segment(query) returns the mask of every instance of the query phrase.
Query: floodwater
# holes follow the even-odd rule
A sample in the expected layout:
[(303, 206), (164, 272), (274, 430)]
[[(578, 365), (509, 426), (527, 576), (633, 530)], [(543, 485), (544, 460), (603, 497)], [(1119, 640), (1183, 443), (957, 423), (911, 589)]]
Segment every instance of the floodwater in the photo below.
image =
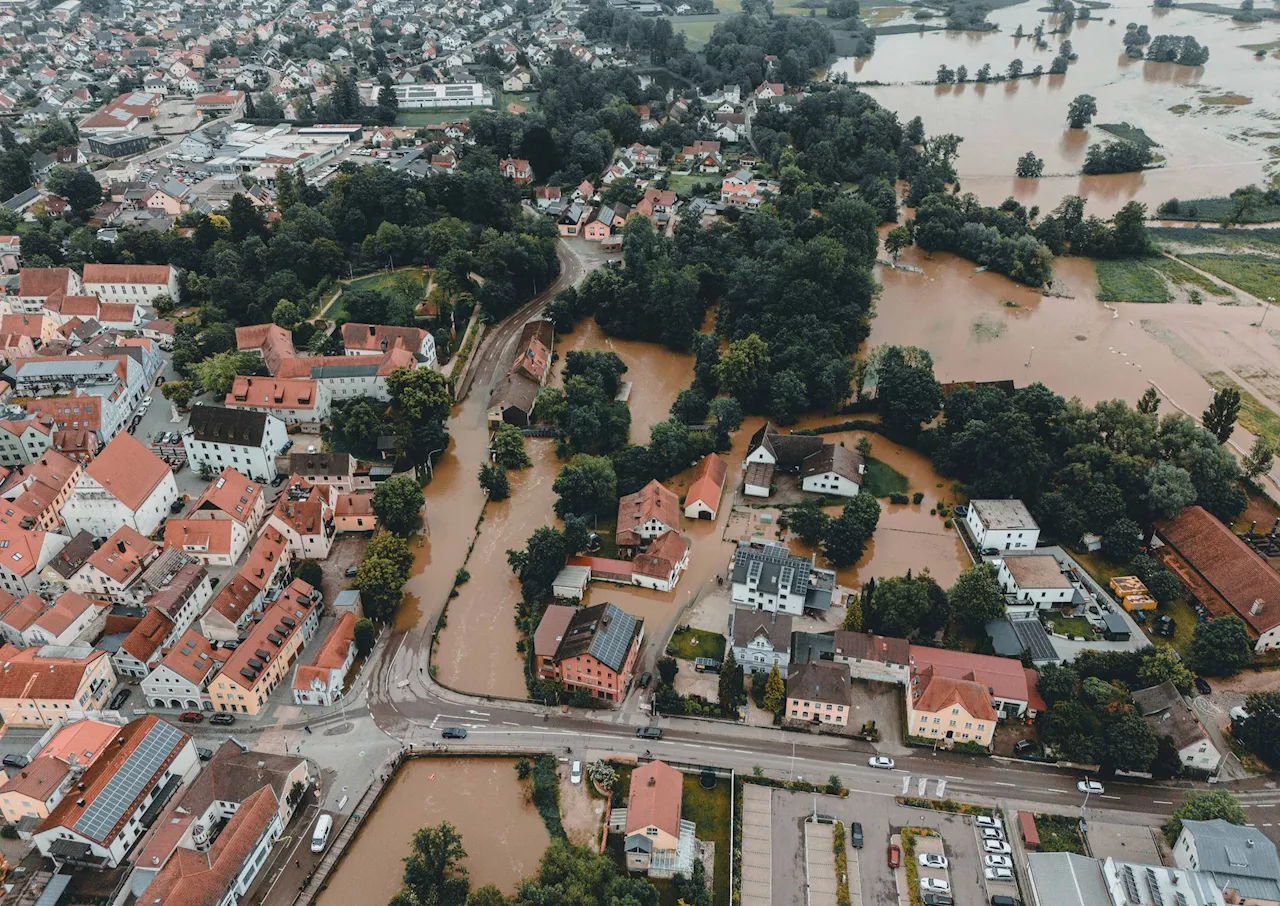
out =
[[(1280, 65), (1274, 55), (1258, 60), (1244, 45), (1264, 44), (1280, 38), (1279, 23), (1240, 24), (1227, 17), (1179, 9), (1154, 9), (1144, 0), (1122, 0), (1097, 12), (1101, 19), (1076, 23), (1068, 35), (1046, 35), (1047, 49), (1035, 50), (1030, 39), (1012, 37), (1019, 24), (1027, 34), (1043, 19), (1047, 30), (1056, 26), (1058, 17), (1038, 11), (1039, 3), (1025, 3), (992, 12), (987, 18), (1001, 29), (986, 33), (942, 31), (879, 37), (873, 57), (837, 61), (830, 70), (854, 81), (883, 83), (865, 89), (903, 121), (921, 115), (928, 134), (954, 133), (963, 137), (957, 164), (962, 191), (973, 192), (986, 204), (997, 204), (1010, 195), (1048, 211), (1069, 193), (1090, 198), (1088, 212), (1106, 217), (1133, 198), (1152, 207), (1170, 198), (1221, 196), (1242, 185), (1262, 182), (1278, 134), (1274, 118), (1280, 110)], [(1165, 167), (1134, 174), (1085, 177), (1078, 175), (1088, 146), (1110, 137), (1095, 124), (1124, 122), (1143, 128), (1167, 160)], [(1205, 67), (1189, 67), (1130, 60), (1123, 52), (1122, 39), (1128, 22), (1148, 25), (1151, 34), (1193, 35), (1212, 52)], [(1047, 71), (1063, 39), (1070, 39), (1078, 57), (1066, 74), (994, 83), (945, 86), (908, 84), (935, 80), (938, 65), (966, 66), (971, 76), (986, 62), (998, 73), (1017, 57), (1028, 72), (1039, 64)], [(1079, 93), (1096, 97), (1098, 112), (1091, 127), (1074, 131), (1066, 127), (1066, 106)], [(1045, 161), (1045, 178), (1015, 179), (1016, 158), (1031, 150)], [(1235, 107), (1206, 102), (1230, 92), (1248, 97), (1253, 103)]]
[(492, 883), (510, 895), (523, 878), (533, 873), (550, 840), (540, 816), (528, 800), (514, 769), (515, 758), (426, 758), (411, 760), (403, 766), (370, 815), (319, 899), (318, 906), (347, 906), (354, 903), (386, 904), (400, 888), (404, 859), (410, 854), (412, 836), (418, 829), (449, 821), (461, 834), (472, 889)]

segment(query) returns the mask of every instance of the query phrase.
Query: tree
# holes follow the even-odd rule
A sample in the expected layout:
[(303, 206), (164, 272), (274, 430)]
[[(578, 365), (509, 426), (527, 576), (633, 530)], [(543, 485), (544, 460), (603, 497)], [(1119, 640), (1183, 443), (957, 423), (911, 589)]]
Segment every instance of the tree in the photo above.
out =
[(282, 299), (273, 307), (272, 322), (282, 327), (291, 328), (297, 324), (302, 314), (297, 304), (287, 299)]
[(190, 381), (182, 380), (173, 380), (165, 383), (161, 388), (162, 395), (180, 409), (184, 408), (189, 404), (194, 392), (194, 387)]
[(500, 889), (494, 885), (490, 884), (476, 889), (470, 892), (465, 901), (465, 906), (510, 906), (511, 900), (504, 895)]
[(913, 241), (910, 229), (904, 225), (898, 225), (887, 232), (884, 243), (886, 251), (896, 263), (900, 253), (911, 245)]
[(787, 511), (788, 526), (806, 546), (816, 547), (820, 542), (831, 519), (822, 509), (817, 498), (808, 498)]
[(403, 588), (407, 578), (407, 571), (400, 570), (389, 559), (367, 556), (360, 564), (353, 585), (360, 590), (364, 612), (371, 618), (384, 623), (391, 623), (403, 597)]
[(1142, 531), (1140, 526), (1131, 519), (1123, 518), (1111, 524), (1104, 532), (1102, 543), (1102, 553), (1116, 563), (1128, 562), (1138, 553), (1142, 542)]
[(938, 68), (936, 76), (936, 80), (937, 84), (952, 84), (955, 80), (955, 72), (944, 64), (940, 64)]
[(1239, 414), (1241, 402), (1239, 390), (1232, 386), (1226, 386), (1215, 392), (1213, 399), (1202, 415), (1202, 422), (1205, 428), (1215, 436), (1220, 444), (1225, 444), (1232, 433)]
[(398, 535), (408, 535), (417, 529), (420, 519), (421, 511), (425, 501), (421, 487), (411, 474), (393, 475), (381, 483), (375, 491), (372, 504), (374, 511), (384, 527)]
[(315, 588), (320, 589), (323, 579), (323, 568), (317, 560), (308, 558), (300, 562), (294, 572), (295, 578), (300, 579)]
[(822, 543), (824, 555), (837, 568), (851, 565), (859, 560), (865, 549), (865, 542), (874, 534), (880, 515), (879, 501), (867, 491), (863, 490), (844, 506), (840, 515), (828, 522), (823, 533)]
[(1079, 679), (1077, 672), (1071, 666), (1049, 663), (1040, 670), (1036, 688), (1049, 708), (1062, 701), (1069, 701), (1075, 698)]
[(1073, 99), (1069, 105), (1067, 117), (1070, 128), (1083, 128), (1092, 121), (1093, 116), (1097, 114), (1096, 100), (1092, 95), (1082, 94)]
[(494, 435), (491, 445), (492, 456), (495, 462), (506, 469), (521, 469), (530, 465), (530, 460), (525, 450), (524, 437), (520, 430), (515, 425), (503, 422), (499, 425)]
[(846, 631), (861, 632), (863, 628), (863, 618), (861, 596), (857, 595), (850, 595), (847, 600), (846, 613), (841, 624), (841, 628)]
[(487, 493), (489, 501), (501, 501), (507, 499), (510, 495), (510, 486), (507, 474), (507, 470), (503, 465), (485, 463), (480, 467), (478, 478), (480, 485)]
[(1184, 694), (1190, 693), (1194, 680), (1194, 676), (1173, 648), (1163, 645), (1151, 649), (1144, 658), (1138, 674), (1142, 687), (1147, 688), (1170, 681)]
[(438, 372), (426, 368), (413, 370), (405, 368), (394, 371), (387, 377), (387, 387), (393, 403), (400, 415), (411, 424), (443, 423), (449, 416), (453, 401), (446, 377)]
[(1157, 754), (1158, 746), (1155, 734), (1148, 723), (1135, 711), (1125, 710), (1115, 714), (1104, 722), (1095, 757), (1104, 770), (1147, 771)]
[(1187, 820), (1206, 821), (1220, 819), (1232, 824), (1242, 826), (1248, 823), (1246, 816), (1238, 801), (1232, 793), (1224, 789), (1209, 791), (1188, 791), (1183, 800), (1173, 811), (1169, 821), (1164, 827), (1166, 838), (1171, 845), (1176, 841), (1182, 830), (1183, 822)]
[(718, 679), (718, 698), (721, 708), (727, 711), (734, 711), (740, 705), (744, 695), (744, 682), (743, 668), (737, 663), (732, 646), (727, 646), (726, 651)]
[(76, 216), (83, 216), (98, 206), (103, 198), (100, 184), (88, 169), (74, 169), (63, 166), (57, 166), (52, 170), (45, 186), (51, 192), (64, 198)]
[(785, 684), (776, 662), (772, 667), (766, 680), (763, 700), (764, 708), (777, 716), (781, 716), (786, 704)]
[(864, 615), (871, 630), (878, 634), (895, 637), (908, 638), (917, 633), (930, 609), (928, 590), (925, 584), (912, 577), (892, 577), (877, 582), (872, 596), (870, 611)]
[(1159, 393), (1154, 387), (1148, 387), (1144, 392), (1136, 407), (1137, 411), (1142, 414), (1151, 415), (1157, 415), (1161, 400)]
[(770, 355), (767, 343), (754, 333), (742, 339), (733, 341), (721, 356), (716, 368), (716, 375), (720, 388), (739, 401), (749, 410), (760, 411), (768, 400)]
[(1005, 610), (1005, 600), (1003, 592), (996, 578), (996, 570), (990, 562), (981, 562), (963, 572), (948, 593), (953, 612), (957, 619), (971, 631), (976, 631), (991, 620), (1003, 617)]
[(1016, 175), (1020, 178), (1038, 178), (1043, 175), (1044, 167), (1044, 162), (1033, 151), (1029, 151), (1018, 159), (1016, 169)]
[(1196, 626), (1187, 654), (1188, 666), (1197, 673), (1209, 676), (1233, 676), (1253, 663), (1253, 645), (1244, 622), (1239, 616), (1231, 616), (1200, 623)]
[(1238, 741), (1269, 765), (1280, 764), (1280, 691), (1247, 694), (1244, 705), (1246, 716), (1233, 719), (1232, 734)]
[(357, 656), (364, 657), (371, 653), (376, 637), (376, 629), (374, 624), (369, 618), (360, 618), (354, 625), (353, 630)]
[(678, 672), (678, 663), (674, 657), (666, 656), (657, 659), (656, 666), (658, 671), (660, 683), (668, 686), (673, 685), (674, 679)]
[(568, 555), (568, 550), (564, 535), (554, 528), (543, 526), (535, 530), (527, 541), (525, 550), (507, 550), (507, 562), (520, 579), (523, 601), (530, 603), (540, 603), (550, 596), (554, 579), (564, 566)]
[(424, 906), (461, 906), (465, 902), (469, 888), (468, 871), (463, 863), (467, 856), (460, 836), (455, 827), (446, 821), (437, 826), (421, 828), (414, 834), (410, 854), (404, 861), (403, 884), (413, 902)]
[(553, 490), (558, 496), (555, 506), (556, 513), (562, 518), (569, 514), (588, 516), (606, 514), (616, 509), (618, 499), (616, 475), (613, 462), (606, 457), (579, 455), (562, 467), (553, 485)]
[(933, 374), (932, 361), (928, 354), (918, 350), (908, 350), (901, 347), (885, 347), (879, 352), (876, 393), (881, 417), (886, 433), (893, 439), (908, 442), (914, 441), (919, 434), (922, 424), (933, 420), (941, 406), (941, 389)]
[(256, 354), (249, 352), (226, 351), (220, 352), (193, 365), (191, 370), (199, 384), (204, 390), (217, 396), (224, 396), (230, 392), (237, 376), (254, 374), (260, 362)]
[(1007, 77), (1010, 79), (1016, 79), (1023, 73), (1023, 63), (1021, 59), (1014, 59), (1008, 64), (1007, 71)]
[(1243, 459), (1241, 465), (1246, 476), (1251, 480), (1256, 480), (1261, 475), (1269, 471), (1274, 463), (1274, 450), (1271, 443), (1260, 437), (1255, 439), (1252, 449)]
[(1157, 462), (1146, 473), (1146, 490), (1143, 496), (1148, 516), (1154, 520), (1172, 519), (1178, 515), (1184, 507), (1194, 503), (1196, 496), (1195, 486), (1188, 471), (1169, 462)]

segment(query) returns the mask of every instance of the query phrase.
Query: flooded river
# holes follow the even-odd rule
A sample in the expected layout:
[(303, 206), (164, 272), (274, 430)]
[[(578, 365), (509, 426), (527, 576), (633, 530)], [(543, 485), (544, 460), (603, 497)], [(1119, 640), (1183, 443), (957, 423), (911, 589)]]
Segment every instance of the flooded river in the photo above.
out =
[[(1036, 10), (1040, 4), (1025, 3), (992, 12), (987, 18), (1001, 29), (988, 33), (943, 31), (879, 37), (873, 57), (839, 60), (830, 70), (853, 81), (885, 83), (865, 89), (904, 121), (919, 114), (930, 134), (953, 132), (964, 137), (957, 164), (962, 191), (975, 192), (986, 204), (997, 204), (1010, 195), (1048, 211), (1069, 193), (1090, 198), (1089, 212), (1105, 217), (1134, 197), (1152, 207), (1172, 197), (1187, 198), (1225, 195), (1238, 186), (1262, 181), (1280, 130), (1280, 63), (1273, 55), (1260, 60), (1245, 45), (1265, 44), (1280, 39), (1280, 23), (1240, 24), (1225, 17), (1178, 9), (1155, 9), (1143, 0), (1123, 0), (1096, 13), (1101, 19), (1076, 23), (1068, 35), (1046, 35), (1047, 50), (1035, 50), (1030, 39), (1012, 37), (1019, 24), (1027, 34), (1043, 19), (1047, 30), (1057, 25), (1057, 17)], [(1084, 178), (1079, 173), (1088, 145), (1110, 137), (1096, 124), (1124, 122), (1143, 128), (1167, 160), (1165, 167), (1140, 173)], [(1130, 60), (1123, 52), (1122, 39), (1128, 22), (1147, 25), (1151, 34), (1193, 35), (1212, 52), (1205, 67), (1189, 67)], [(1066, 74), (995, 83), (944, 86), (902, 84), (934, 80), (939, 65), (967, 67), (971, 77), (985, 62), (1000, 73), (1017, 57), (1028, 72), (1039, 64), (1047, 70), (1063, 38), (1069, 38), (1078, 57)], [(1066, 106), (1078, 94), (1094, 95), (1099, 110), (1093, 126), (1079, 130), (1066, 129)], [(1016, 159), (1031, 150), (1045, 161), (1045, 177), (1037, 180), (1014, 178)], [(1219, 98), (1232, 92), (1252, 101), (1239, 106), (1219, 104)]]
[(404, 858), (410, 854), (412, 836), (418, 829), (448, 821), (460, 832), (472, 889), (492, 883), (511, 895), (521, 879), (533, 873), (549, 842), (549, 834), (517, 778), (512, 758), (443, 759), (427, 758), (407, 761), (370, 815), (319, 899), (318, 906), (350, 906), (354, 904), (386, 904), (400, 888)]

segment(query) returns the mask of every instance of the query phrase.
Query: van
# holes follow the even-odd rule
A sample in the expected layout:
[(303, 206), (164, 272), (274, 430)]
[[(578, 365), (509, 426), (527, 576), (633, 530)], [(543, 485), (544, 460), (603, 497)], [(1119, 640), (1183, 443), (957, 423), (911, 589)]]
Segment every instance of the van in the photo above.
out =
[(332, 817), (326, 814), (321, 816), (317, 822), (312, 836), (311, 845), (311, 853), (319, 853), (323, 852), (327, 844), (329, 835), (332, 827)]

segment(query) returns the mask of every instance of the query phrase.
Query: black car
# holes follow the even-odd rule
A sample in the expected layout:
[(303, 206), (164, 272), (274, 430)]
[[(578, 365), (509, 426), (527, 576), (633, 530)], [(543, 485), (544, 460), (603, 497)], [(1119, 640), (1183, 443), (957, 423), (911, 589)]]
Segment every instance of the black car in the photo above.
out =
[(131, 696), (132, 690), (128, 688), (121, 688), (110, 700), (107, 707), (108, 710), (118, 710)]
[(442, 729), (442, 738), (449, 739), (465, 739), (467, 736), (467, 729), (459, 727), (450, 727)]
[(1038, 748), (1038, 744), (1034, 740), (1024, 739), (1015, 743), (1014, 750), (1015, 754), (1019, 757), (1028, 757), (1034, 755)]
[(233, 725), (235, 722), (235, 717), (228, 713), (215, 713), (210, 718), (211, 725)]
[(1165, 637), (1172, 637), (1176, 629), (1176, 621), (1167, 615), (1163, 615), (1158, 618), (1154, 627), (1154, 631), (1158, 634)]
[(636, 736), (640, 738), (651, 739), (661, 739), (663, 731), (659, 728), (655, 727), (642, 727), (637, 729)]
[(1198, 692), (1203, 695), (1208, 695), (1212, 693), (1212, 689), (1209, 683), (1201, 677), (1196, 677), (1193, 684)]
[(926, 893), (922, 895), (922, 902), (923, 906), (954, 906), (954, 900), (952, 896), (947, 894)]
[(278, 487), (285, 481), (287, 476), (282, 473), (276, 476), (271, 482), (271, 487)]
[(641, 688), (647, 688), (652, 681), (652, 673), (645, 671), (640, 677), (638, 681), (638, 686)]
[(208, 761), (212, 759), (214, 752), (210, 749), (201, 747), (197, 749), (198, 756), (201, 761)]
[(987, 548), (983, 548), (981, 552), (983, 556), (995, 556), (999, 555), (1000, 551), (996, 548), (989, 547)]
[(862, 825), (858, 822), (851, 822), (850, 829), (852, 844), (854, 848), (862, 849), (864, 841)]
[(355, 577), (358, 573), (358, 568), (355, 566), (349, 566), (345, 571), (345, 576), (350, 578), (351, 577)]
[(19, 768), (26, 767), (29, 763), (29, 759), (24, 756), (16, 754), (9, 754), (4, 756), (0, 762), (4, 767)]

